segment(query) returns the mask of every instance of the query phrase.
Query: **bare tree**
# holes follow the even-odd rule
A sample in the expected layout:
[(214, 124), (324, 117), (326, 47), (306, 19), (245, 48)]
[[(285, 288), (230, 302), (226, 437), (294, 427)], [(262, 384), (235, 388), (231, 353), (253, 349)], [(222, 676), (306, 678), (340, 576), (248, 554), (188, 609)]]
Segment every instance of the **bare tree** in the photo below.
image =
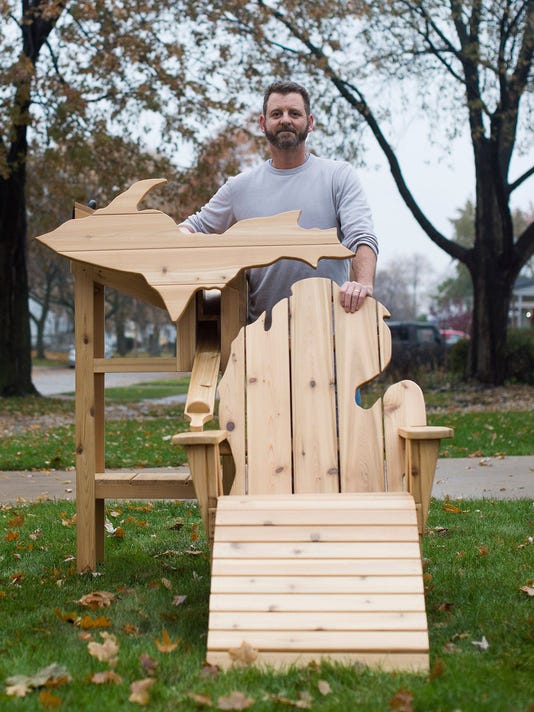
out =
[[(325, 0), (305, 2), (262, 0), (247, 3), (223, 0), (209, 3), (212, 18), (217, 14), (223, 30), (240, 36), (239, 54), (252, 88), (269, 77), (289, 75), (307, 82), (328, 119), (328, 128), (341, 131), (339, 144), (345, 152), (352, 146), (358, 123), (366, 125), (386, 157), (399, 192), (412, 214), (431, 240), (453, 258), (464, 264), (470, 273), (474, 290), (473, 333), (470, 364), (470, 374), (483, 382), (497, 384), (503, 382), (507, 319), (513, 284), (522, 267), (534, 253), (534, 223), (530, 223), (521, 234), (514, 238), (510, 201), (513, 192), (534, 174), (534, 166), (511, 178), (510, 171), (513, 156), (532, 139), (532, 74), (534, 43), (534, 0), (370, 0), (359, 3)], [(437, 126), (448, 128), (450, 141), (465, 127), (471, 139), (476, 180), (475, 191), (474, 243), (470, 246), (460, 245), (443, 234), (423, 211), (407, 184), (391, 135), (391, 115), (406, 110), (409, 101), (419, 100), (420, 111)]]

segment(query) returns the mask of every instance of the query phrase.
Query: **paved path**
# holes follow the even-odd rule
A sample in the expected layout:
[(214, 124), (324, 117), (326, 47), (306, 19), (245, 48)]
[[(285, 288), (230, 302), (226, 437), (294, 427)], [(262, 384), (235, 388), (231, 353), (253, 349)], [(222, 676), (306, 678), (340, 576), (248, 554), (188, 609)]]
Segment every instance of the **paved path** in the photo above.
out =
[[(60, 368), (34, 367), (32, 370), (32, 382), (41, 395), (46, 396), (62, 395), (69, 393), (74, 393), (75, 385), (75, 370), (70, 368)], [(174, 372), (164, 372), (158, 373), (148, 372), (134, 373), (136, 372), (112, 373), (106, 374), (105, 379), (106, 387), (125, 386), (143, 382), (158, 380), (170, 380), (180, 378), (185, 374)]]
[[(534, 457), (515, 457), (472, 459), (439, 459), (432, 495), (437, 498), (442, 499), (448, 496), (452, 499), (467, 498), (507, 499), (534, 498)], [(11, 503), (19, 501), (38, 501), (44, 499), (75, 499), (75, 471), (61, 471), (31, 472), (24, 471), (8, 472), (0, 472), (0, 503)]]
[[(534, 498), (534, 456), (521, 457), (512, 456), (503, 458), (439, 459), (432, 495), (437, 498), (488, 498), (503, 499)], [(35, 501), (41, 499), (75, 499), (75, 471), (28, 472), (0, 472), (0, 503), (20, 500)], [(43, 395), (55, 395), (74, 391), (74, 369), (64, 369), (34, 368), (32, 375), (34, 384)], [(124, 374), (106, 374), (106, 385), (126, 385), (137, 382), (178, 377), (182, 374), (124, 373)]]

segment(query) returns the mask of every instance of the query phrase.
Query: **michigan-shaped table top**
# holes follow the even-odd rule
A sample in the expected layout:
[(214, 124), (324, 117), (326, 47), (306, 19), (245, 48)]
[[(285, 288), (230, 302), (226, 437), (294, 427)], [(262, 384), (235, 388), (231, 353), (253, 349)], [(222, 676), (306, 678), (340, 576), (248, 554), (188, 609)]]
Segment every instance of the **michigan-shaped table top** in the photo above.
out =
[(339, 242), (336, 229), (303, 229), (298, 224), (300, 211), (282, 213), (271, 217), (247, 219), (238, 222), (221, 235), (211, 235), (182, 232), (172, 218), (157, 209), (139, 210), (138, 206), (145, 195), (166, 179), (150, 179), (137, 182), (104, 208), (96, 210), (85, 217), (67, 221), (54, 230), (36, 239), (59, 254), (73, 261), (101, 268), (107, 284), (121, 290), (126, 274), (136, 275), (140, 299), (146, 296), (146, 286), (160, 295), (154, 302), (162, 301), (173, 322), (179, 318), (193, 294), (200, 289), (223, 288), (243, 269), (271, 264), (281, 258), (299, 259), (315, 267), (320, 258), (348, 258), (354, 255)]

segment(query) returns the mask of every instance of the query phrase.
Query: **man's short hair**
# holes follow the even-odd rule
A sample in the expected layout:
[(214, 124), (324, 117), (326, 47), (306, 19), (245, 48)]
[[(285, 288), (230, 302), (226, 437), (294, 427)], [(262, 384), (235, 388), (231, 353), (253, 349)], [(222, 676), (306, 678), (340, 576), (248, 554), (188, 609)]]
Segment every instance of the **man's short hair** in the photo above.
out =
[(273, 83), (267, 87), (264, 93), (263, 106), (263, 115), (265, 116), (267, 112), (267, 105), (269, 97), (274, 93), (286, 95), (290, 93), (297, 93), (301, 95), (303, 99), (306, 115), (310, 116), (310, 98), (307, 90), (301, 85), (295, 82), (280, 80)]

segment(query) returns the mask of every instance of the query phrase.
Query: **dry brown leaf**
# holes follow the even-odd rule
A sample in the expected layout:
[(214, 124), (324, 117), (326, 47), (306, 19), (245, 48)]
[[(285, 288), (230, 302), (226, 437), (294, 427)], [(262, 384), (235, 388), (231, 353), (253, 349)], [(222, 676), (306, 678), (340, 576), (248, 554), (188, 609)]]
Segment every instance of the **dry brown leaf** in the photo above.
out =
[(136, 626), (134, 624), (128, 623), (129, 624), (125, 624), (122, 628), (123, 632), (131, 636), (140, 634), (140, 629)]
[(479, 556), (487, 556), (489, 552), (488, 547), (484, 545), (482, 545), (476, 547), (478, 551)]
[(244, 640), (239, 647), (229, 649), (228, 652), (233, 661), (245, 665), (251, 665), (257, 658), (259, 652)]
[(88, 652), (102, 662), (107, 662), (111, 667), (115, 667), (118, 661), (119, 646), (115, 635), (105, 632), (101, 632), (100, 637), (105, 641), (102, 643), (92, 641), (88, 643)]
[(172, 642), (167, 631), (164, 627), (163, 629), (161, 642), (154, 638), (154, 642), (159, 651), (163, 653), (169, 653), (173, 651), (179, 644), (179, 640)]
[(447, 503), (443, 505), (442, 510), (451, 513), (469, 513), (469, 510), (464, 510), (457, 506), (458, 505), (453, 505), (449, 503)]
[(331, 687), (327, 681), (322, 679), (318, 681), (318, 688), (320, 693), (324, 696), (325, 696), (331, 693)]
[(7, 521), (7, 526), (9, 527), (16, 528), (22, 526), (23, 526), (25, 520), (25, 516), (24, 514), (20, 514), (14, 513), (14, 517)]
[(412, 692), (404, 688), (399, 688), (389, 702), (390, 708), (396, 712), (413, 712), (413, 706), (414, 696)]
[(189, 692), (188, 697), (192, 700), (198, 705), (202, 705), (206, 707), (212, 707), (213, 703), (210, 697), (206, 695), (201, 695), (194, 693)]
[(46, 687), (58, 686), (70, 682), (71, 677), (67, 669), (53, 662), (52, 664), (40, 670), (36, 673), (32, 675), (18, 675), (12, 676), (6, 679), (6, 695), (11, 696), (24, 697), (30, 690)]
[(130, 683), (130, 689), (131, 693), (129, 697), (129, 701), (143, 706), (147, 705), (150, 701), (149, 694), (150, 688), (155, 682), (155, 678), (147, 678)]
[(94, 684), (122, 684), (123, 682), (122, 678), (116, 673), (112, 670), (105, 670), (105, 671), (94, 673), (90, 679)]
[(211, 663), (206, 662), (203, 666), (200, 671), (199, 676), (204, 679), (214, 679), (218, 676), (220, 671), (218, 666), (209, 664)]
[(40, 692), (39, 697), (39, 701), (42, 706), (46, 709), (57, 709), (62, 703), (62, 699), (56, 695), (45, 689)]
[(269, 695), (268, 698), (269, 700), (274, 702), (278, 705), (302, 709), (307, 709), (311, 708), (311, 695), (310, 699), (306, 698), (303, 698), (304, 693), (302, 691), (300, 700), (294, 700), (278, 695)]
[(109, 607), (111, 603), (116, 597), (113, 593), (105, 591), (97, 591), (84, 595), (79, 599), (76, 602), (83, 606), (90, 608), (100, 608)]
[(141, 665), (149, 676), (153, 676), (156, 669), (158, 665), (157, 661), (150, 657), (146, 652), (142, 652), (139, 657), (139, 661)]
[(429, 680), (432, 681), (444, 674), (445, 666), (443, 662), (440, 658), (437, 658), (429, 674)]
[(228, 697), (219, 697), (217, 703), (218, 710), (244, 710), (254, 704), (254, 699), (247, 697), (242, 693), (234, 690)]
[(167, 590), (171, 590), (172, 588), (172, 584), (170, 580), (164, 577), (160, 580), (163, 585)]
[(7, 686), (5, 691), (7, 696), (24, 697), (32, 688), (27, 686), (24, 682), (20, 682), (15, 684)]
[(95, 619), (88, 615), (85, 615), (81, 617), (78, 617), (74, 624), (83, 629), (102, 628), (106, 628), (111, 626), (111, 621), (108, 617), (104, 616), (97, 616)]

